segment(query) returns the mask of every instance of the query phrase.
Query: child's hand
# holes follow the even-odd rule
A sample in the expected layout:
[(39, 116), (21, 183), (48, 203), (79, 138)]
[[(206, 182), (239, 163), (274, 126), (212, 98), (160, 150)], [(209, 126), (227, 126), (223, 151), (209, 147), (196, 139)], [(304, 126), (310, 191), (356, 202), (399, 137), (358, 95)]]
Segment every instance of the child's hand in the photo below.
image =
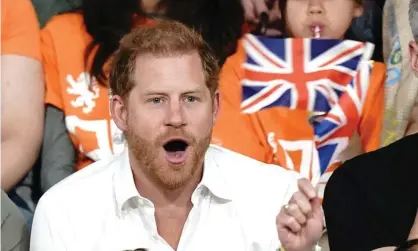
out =
[(246, 20), (252, 23), (258, 23), (259, 21), (260, 16), (262, 12), (267, 12), (268, 10), (267, 5), (265, 0), (241, 0), (245, 12), (245, 16)]
[[(264, 35), (269, 36), (278, 36), (282, 34), (280, 30), (280, 25), (279, 25), (281, 18), (281, 13), (279, 7), (278, 0), (273, 1), (271, 0), (241, 0), (245, 13), (246, 21), (251, 24), (256, 25), (260, 22), (261, 14), (264, 12), (268, 14), (269, 18), (267, 26), (267, 30), (264, 33)], [(267, 2), (271, 2), (272, 6), (268, 6)]]

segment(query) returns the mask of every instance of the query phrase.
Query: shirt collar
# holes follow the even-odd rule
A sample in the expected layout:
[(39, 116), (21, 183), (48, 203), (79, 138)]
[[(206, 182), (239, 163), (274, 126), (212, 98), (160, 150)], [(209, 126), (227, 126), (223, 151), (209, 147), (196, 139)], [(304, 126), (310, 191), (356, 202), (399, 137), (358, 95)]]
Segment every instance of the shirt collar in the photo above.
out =
[[(126, 148), (124, 152), (112, 163), (119, 166), (113, 178), (113, 183), (115, 199), (118, 212), (122, 212), (126, 203), (133, 198), (146, 199), (140, 195), (135, 185), (132, 171), (129, 159), (129, 150)], [(215, 156), (213, 151), (210, 147), (205, 155), (203, 175), (202, 180), (196, 189), (202, 186), (207, 188), (213, 195), (221, 199), (228, 200), (228, 201), (232, 200), (231, 192), (225, 179), (224, 175), (221, 171), (218, 160)]]
[(221, 199), (228, 200), (232, 200), (231, 191), (224, 174), (221, 170), (221, 167), (219, 162), (219, 158), (216, 158), (215, 154), (215, 150), (210, 147), (209, 148), (206, 153), (205, 157), (203, 175), (202, 180), (198, 187), (203, 186), (207, 188), (213, 195)]
[(135, 185), (135, 184), (131, 167), (129, 160), (129, 152), (126, 146), (125, 149), (121, 155), (118, 158), (119, 161), (116, 161), (112, 164), (119, 165), (113, 179), (113, 185), (116, 204), (118, 212), (122, 212), (125, 204), (133, 198), (143, 198), (139, 193)]

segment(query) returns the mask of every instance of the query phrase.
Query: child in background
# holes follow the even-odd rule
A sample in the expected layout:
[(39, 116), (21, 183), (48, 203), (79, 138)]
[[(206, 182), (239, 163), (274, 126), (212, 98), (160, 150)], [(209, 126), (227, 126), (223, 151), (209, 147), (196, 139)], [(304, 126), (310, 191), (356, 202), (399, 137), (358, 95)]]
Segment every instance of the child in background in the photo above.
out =
[[(312, 142), (314, 138), (312, 126), (308, 121), (311, 115), (305, 110), (291, 110), (286, 107), (270, 107), (252, 114), (243, 114), (241, 109), (242, 95), (241, 79), (245, 78), (244, 70), (242, 66), (246, 59), (245, 50), (241, 44), (236, 54), (230, 57), (223, 67), (220, 79), (221, 107), (219, 118), (215, 126), (212, 143), (217, 144), (264, 162), (276, 164), (289, 169), (289, 161), (297, 172), (307, 163), (312, 163), (313, 151), (306, 142)], [(321, 39), (344, 39), (354, 18), (360, 17), (363, 13), (362, 0), (336, 0), (332, 1), (314, 0), (286, 0), (279, 2), (281, 11), (284, 18), (284, 30), (287, 37), (298, 38), (314, 38), (314, 28)], [(379, 147), (379, 141), (382, 125), (385, 72), (385, 67), (383, 63), (373, 62), (370, 77), (370, 83), (358, 126), (359, 141), (351, 140), (348, 150), (356, 149), (349, 153), (345, 152), (340, 154), (339, 159), (344, 160), (364, 152), (372, 151)], [(321, 180), (322, 190), (328, 178), (336, 166), (331, 166)], [(361, 144), (362, 147), (353, 145), (354, 143)], [(286, 157), (282, 156), (286, 151)]]

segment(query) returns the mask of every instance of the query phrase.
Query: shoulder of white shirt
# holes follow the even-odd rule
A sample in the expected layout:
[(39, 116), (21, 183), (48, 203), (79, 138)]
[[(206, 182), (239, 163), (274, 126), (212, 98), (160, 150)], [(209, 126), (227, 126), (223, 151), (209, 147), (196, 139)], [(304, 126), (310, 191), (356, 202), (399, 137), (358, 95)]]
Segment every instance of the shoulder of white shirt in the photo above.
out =
[[(297, 178), (298, 174), (295, 172), (287, 170), (279, 166), (271, 164), (267, 164), (254, 159), (244, 155), (234, 152), (230, 150), (217, 145), (211, 145), (207, 153), (213, 155), (216, 160), (218, 160), (218, 163), (222, 171), (225, 171), (226, 174), (233, 174), (231, 175), (239, 174), (238, 178), (233, 179), (236, 180), (243, 179), (246, 175), (253, 180), (258, 177), (273, 177), (271, 178), (279, 177), (284, 180)], [(228, 176), (225, 178), (233, 178)]]
[(237, 190), (235, 194), (243, 195), (246, 197), (253, 197), (262, 200), (274, 197), (278, 200), (279, 204), (286, 204), (297, 188), (297, 180), (301, 176), (296, 172), (287, 170), (279, 166), (271, 164), (267, 164), (216, 145), (211, 145), (208, 154), (213, 154), (218, 161), (222, 173), (232, 189), (236, 189)]

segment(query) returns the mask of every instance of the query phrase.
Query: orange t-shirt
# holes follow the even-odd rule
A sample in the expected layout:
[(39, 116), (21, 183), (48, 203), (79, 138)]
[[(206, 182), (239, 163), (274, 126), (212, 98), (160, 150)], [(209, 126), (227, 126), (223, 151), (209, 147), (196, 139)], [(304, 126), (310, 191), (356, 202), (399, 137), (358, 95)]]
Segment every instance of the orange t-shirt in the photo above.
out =
[[(221, 100), (219, 117), (215, 125), (212, 142), (264, 162), (276, 164), (288, 169), (295, 170), (310, 178), (308, 171), (310, 167), (315, 146), (313, 142), (314, 132), (312, 127), (308, 120), (309, 112), (301, 110), (293, 110), (283, 107), (272, 107), (248, 114), (244, 114), (241, 109), (242, 93), (241, 81), (244, 77), (244, 70), (242, 66), (246, 59), (245, 51), (241, 43), (236, 54), (227, 59), (220, 76), (220, 90)], [(357, 131), (361, 140), (362, 150), (366, 152), (379, 148), (379, 139), (382, 126), (385, 70), (385, 65), (374, 61), (371, 76), (370, 83)], [(321, 178), (321, 182), (325, 182), (336, 166), (331, 166), (324, 175), (325, 181)]]
[(82, 15), (74, 12), (53, 17), (41, 32), (41, 48), (45, 74), (46, 88), (45, 103), (55, 106), (64, 112), (66, 126), (72, 141), (78, 153), (78, 158), (76, 166), (76, 171), (95, 161), (120, 153), (124, 147), (123, 133), (117, 128), (110, 115), (109, 106), (109, 89), (101, 85), (89, 75), (89, 71), (84, 62), (84, 52), (92, 39), (85, 29)]
[(30, 0), (1, 0), (1, 54), (11, 54), (29, 57), (39, 60), (41, 59), (40, 52), (40, 30), (35, 11), (33, 6)]
[[(74, 146), (78, 153), (77, 163), (75, 169), (78, 170), (94, 162), (122, 152), (125, 146), (125, 141), (122, 131), (118, 129), (111, 117), (109, 107), (109, 90), (107, 86), (100, 85), (89, 73), (90, 66), (86, 66), (84, 58), (86, 48), (93, 41), (85, 28), (83, 17), (80, 13), (68, 13), (53, 17), (50, 21), (41, 31), (41, 48), (43, 64), (45, 73), (46, 89), (45, 103), (56, 107), (64, 112), (66, 126)], [(134, 16), (133, 20), (135, 25), (148, 23), (153, 21)]]

